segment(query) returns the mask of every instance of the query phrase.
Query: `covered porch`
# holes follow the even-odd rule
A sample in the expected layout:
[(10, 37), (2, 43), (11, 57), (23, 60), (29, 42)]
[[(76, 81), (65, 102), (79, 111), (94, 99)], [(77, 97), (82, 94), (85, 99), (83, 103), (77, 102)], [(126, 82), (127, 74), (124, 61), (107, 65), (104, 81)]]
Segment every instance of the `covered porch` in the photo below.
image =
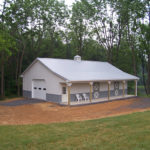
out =
[(124, 97), (120, 96), (116, 96), (110, 97), (109, 101), (108, 98), (93, 99), (90, 103), (90, 100), (85, 100), (87, 101), (84, 100), (80, 101), (76, 101), (70, 102), (70, 105), (68, 105), (68, 103), (67, 102), (61, 103), (62, 105), (74, 106), (79, 105), (94, 104), (103, 102), (107, 102), (115, 100), (128, 99), (128, 98), (137, 97), (134, 95), (125, 95)]
[[(65, 83), (67, 88), (67, 95), (66, 99), (67, 98), (65, 102), (62, 101), (61, 104), (64, 105), (72, 106), (75, 105), (80, 105), (96, 103), (110, 101), (120, 99), (124, 99), (137, 96), (137, 80), (133, 80), (131, 81), (134, 81), (134, 93), (132, 94), (128, 94), (127, 91), (127, 82), (131, 80), (119, 80), (115, 81), (95, 81), (83, 82), (86, 83), (88, 86), (88, 93), (83, 93), (86, 94), (88, 98), (89, 99), (83, 99), (85, 98), (79, 99), (77, 99), (75, 95), (75, 97), (73, 101), (72, 99), (73, 95), (80, 94), (81, 98), (82, 96), (83, 92), (74, 94), (72, 92), (72, 88), (74, 84), (77, 84), (74, 82), (69, 82)], [(104, 83), (107, 85), (106, 86), (105, 88), (108, 89), (100, 93), (100, 97), (99, 95), (97, 91), (95, 93), (96, 87), (96, 83), (98, 86), (98, 82), (99, 84)], [(118, 82), (119, 83), (118, 88), (119, 94), (115, 94), (117, 93), (117, 90), (115, 91), (115, 85), (117, 89), (117, 86), (115, 84)], [(105, 94), (104, 98), (103, 95), (101, 98), (101, 93), (105, 93)], [(114, 87), (114, 92), (112, 92), (112, 88)], [(96, 98), (96, 94), (97, 92), (98, 96)]]

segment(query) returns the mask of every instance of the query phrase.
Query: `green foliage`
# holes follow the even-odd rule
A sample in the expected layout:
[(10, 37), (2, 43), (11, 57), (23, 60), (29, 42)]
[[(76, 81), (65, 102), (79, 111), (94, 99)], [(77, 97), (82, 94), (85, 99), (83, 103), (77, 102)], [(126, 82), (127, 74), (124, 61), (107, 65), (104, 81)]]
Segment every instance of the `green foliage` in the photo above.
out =
[(0, 54), (3, 52), (5, 54), (6, 58), (10, 56), (11, 56), (13, 51), (11, 51), (16, 49), (15, 45), (16, 47), (16, 43), (13, 37), (14, 36), (11, 36), (8, 29), (5, 28), (7, 27), (3, 24), (0, 24)]
[[(54, 0), (12, 0), (5, 0), (6, 4), (2, 11), (0, 9), (0, 56), (4, 51), (4, 62), (5, 72), (4, 76), (5, 82), (5, 94), (8, 95), (20, 93), (19, 88), (20, 90), (21, 84), (20, 75), (31, 62), (37, 57), (44, 57), (65, 58), (72, 59), (74, 55), (78, 54), (82, 56), (83, 59), (90, 60), (107, 61), (126, 72), (133, 74), (138, 75), (142, 78), (141, 61), (145, 66), (145, 71), (144, 76), (147, 81), (148, 77), (148, 68), (149, 68), (147, 59), (150, 52), (149, 49), (150, 34), (149, 25), (147, 21), (149, 9), (149, 2), (145, 0), (133, 0), (135, 1), (127, 0), (88, 0), (76, 1), (70, 10), (64, 3), (64, 1)], [(143, 85), (143, 79), (139, 82)]]

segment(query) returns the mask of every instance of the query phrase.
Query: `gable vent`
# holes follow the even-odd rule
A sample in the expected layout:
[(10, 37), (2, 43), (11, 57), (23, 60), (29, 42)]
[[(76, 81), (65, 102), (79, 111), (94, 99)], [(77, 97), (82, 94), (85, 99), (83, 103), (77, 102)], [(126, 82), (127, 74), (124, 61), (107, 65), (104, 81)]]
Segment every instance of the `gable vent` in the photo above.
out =
[(77, 61), (81, 62), (79, 61), (81, 61), (81, 56), (77, 55), (75, 57), (74, 55), (74, 60)]

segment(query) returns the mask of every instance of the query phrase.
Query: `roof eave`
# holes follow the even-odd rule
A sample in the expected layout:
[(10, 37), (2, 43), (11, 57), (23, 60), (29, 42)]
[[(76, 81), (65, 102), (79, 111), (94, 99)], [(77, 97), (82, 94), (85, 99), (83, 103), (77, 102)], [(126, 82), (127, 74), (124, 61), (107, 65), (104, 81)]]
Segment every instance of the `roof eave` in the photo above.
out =
[(81, 83), (94, 82), (101, 82), (114, 81), (128, 81), (139, 80), (139, 78), (134, 78), (136, 79), (115, 79), (101, 80), (103, 79), (97, 80), (68, 80), (65, 82), (60, 82), (63, 83), (69, 82), (74, 83)]

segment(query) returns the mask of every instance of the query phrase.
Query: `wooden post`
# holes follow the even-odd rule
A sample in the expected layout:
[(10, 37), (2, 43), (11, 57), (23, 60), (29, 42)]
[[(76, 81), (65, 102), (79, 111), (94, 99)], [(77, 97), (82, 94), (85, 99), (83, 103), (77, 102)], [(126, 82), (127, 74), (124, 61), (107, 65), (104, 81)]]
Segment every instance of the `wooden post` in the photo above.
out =
[(93, 82), (88, 83), (90, 84), (90, 102), (92, 102), (92, 90)]
[(68, 106), (70, 106), (70, 92), (72, 83), (67, 83), (68, 95)]
[(111, 81), (108, 81), (108, 100), (110, 100), (110, 87)]
[(123, 86), (123, 97), (125, 97), (125, 81), (122, 82)]
[(137, 80), (135, 80), (135, 96), (137, 96)]

